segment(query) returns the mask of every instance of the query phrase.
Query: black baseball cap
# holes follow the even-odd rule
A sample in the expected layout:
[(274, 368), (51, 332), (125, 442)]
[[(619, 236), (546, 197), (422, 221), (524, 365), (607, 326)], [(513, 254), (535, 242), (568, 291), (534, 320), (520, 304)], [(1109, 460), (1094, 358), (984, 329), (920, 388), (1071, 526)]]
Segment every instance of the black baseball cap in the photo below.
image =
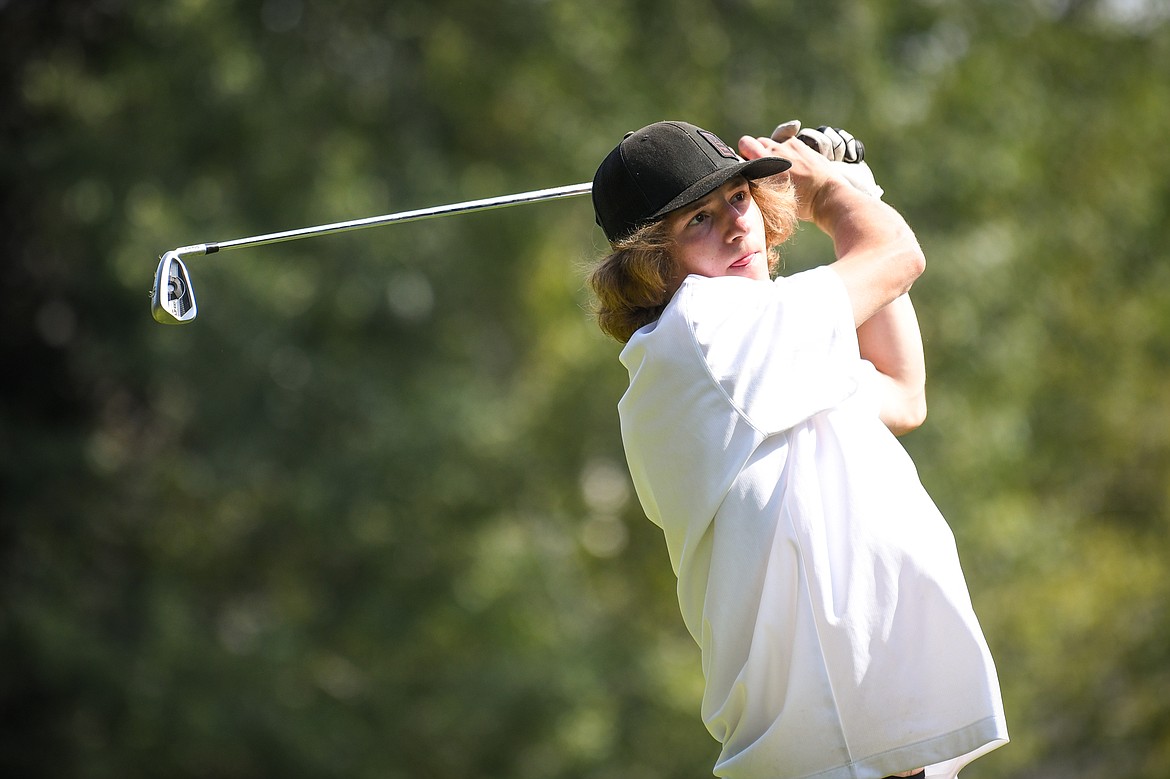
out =
[(665, 121), (653, 124), (626, 135), (601, 163), (593, 179), (592, 198), (597, 222), (612, 243), (626, 237), (637, 229), (703, 197), (738, 174), (750, 180), (772, 176), (788, 169), (792, 163), (780, 157), (765, 157), (747, 162), (713, 133), (684, 122)]

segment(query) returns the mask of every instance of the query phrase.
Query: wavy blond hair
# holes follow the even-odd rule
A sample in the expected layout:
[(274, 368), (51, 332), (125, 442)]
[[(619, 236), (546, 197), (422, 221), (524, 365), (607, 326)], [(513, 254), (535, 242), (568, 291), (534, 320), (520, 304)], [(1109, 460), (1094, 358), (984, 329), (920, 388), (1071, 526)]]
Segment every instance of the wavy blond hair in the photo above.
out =
[[(611, 244), (611, 253), (602, 258), (589, 275), (588, 282), (594, 296), (593, 312), (602, 331), (625, 344), (636, 330), (658, 319), (681, 283), (680, 269), (674, 257), (675, 242), (667, 230), (665, 220), (660, 220), (639, 229), (627, 237)], [(786, 176), (749, 182), (751, 194), (762, 214), (769, 253), (769, 270), (774, 274), (779, 263), (778, 247), (792, 235), (797, 225), (797, 205), (794, 188)]]

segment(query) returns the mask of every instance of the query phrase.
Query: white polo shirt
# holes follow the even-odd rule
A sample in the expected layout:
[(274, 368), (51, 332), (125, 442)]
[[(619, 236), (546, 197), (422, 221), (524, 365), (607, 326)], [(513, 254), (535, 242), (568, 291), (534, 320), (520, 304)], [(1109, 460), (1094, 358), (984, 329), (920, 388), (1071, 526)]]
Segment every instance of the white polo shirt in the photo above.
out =
[(685, 624), (700, 647), (706, 684), (701, 717), (723, 748), (713, 773), (734, 779), (869, 779), (928, 765), (928, 777), (952, 777), (970, 760), (1008, 740), (996, 673), (969, 598), (950, 529), (923, 488), (910, 457), (879, 419), (874, 366), (860, 358), (848, 294), (836, 273), (825, 266), (773, 282), (689, 276), (658, 321), (637, 331), (620, 354), (631, 384), (619, 404), (623, 440), (634, 485), (645, 512), (664, 531)]

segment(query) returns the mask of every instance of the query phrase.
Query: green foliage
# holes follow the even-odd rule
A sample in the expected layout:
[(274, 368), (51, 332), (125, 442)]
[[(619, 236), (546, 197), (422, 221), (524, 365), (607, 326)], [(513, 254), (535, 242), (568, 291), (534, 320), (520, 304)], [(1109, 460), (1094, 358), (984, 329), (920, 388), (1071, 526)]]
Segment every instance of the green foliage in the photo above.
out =
[[(586, 198), (189, 260), (202, 312), (193, 326), (165, 329), (149, 319), (147, 293), (157, 254), (176, 246), (585, 180), (624, 131), (667, 117), (695, 121), (733, 140), (793, 117), (847, 127), (866, 142), (877, 179), (920, 234), (930, 265), (915, 294), (930, 363), (931, 420), (904, 441), (957, 534), (974, 598), (1000, 667), (1014, 742), (964, 772), (972, 777), (1161, 777), (1170, 754), (1168, 533), (1170, 517), (1170, 149), (1156, 134), (1170, 119), (1162, 73), (1170, 72), (1169, 16), (1159, 2), (825, 2), (814, 7), (773, 0), (410, 2), (271, 0), (252, 2), (0, 2), (0, 216), (2, 509), (0, 648), (5, 667), (0, 773), (16, 776), (677, 777), (707, 774), (716, 748), (699, 721), (699, 657), (675, 610), (674, 583), (660, 535), (642, 516), (625, 476), (614, 408), (625, 381), (615, 353), (587, 317), (582, 267), (602, 249)], [(788, 250), (789, 269), (826, 261), (829, 247), (807, 231)]]

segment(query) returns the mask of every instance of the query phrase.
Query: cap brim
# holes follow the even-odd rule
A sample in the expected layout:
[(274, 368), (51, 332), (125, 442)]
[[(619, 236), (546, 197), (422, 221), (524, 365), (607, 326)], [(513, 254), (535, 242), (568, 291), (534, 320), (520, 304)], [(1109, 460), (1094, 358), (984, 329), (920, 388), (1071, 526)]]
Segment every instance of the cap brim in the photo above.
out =
[(650, 220), (658, 220), (677, 209), (699, 200), (735, 176), (741, 175), (750, 181), (783, 173), (791, 167), (790, 161), (779, 157), (762, 157), (717, 170), (698, 180), (651, 216)]

